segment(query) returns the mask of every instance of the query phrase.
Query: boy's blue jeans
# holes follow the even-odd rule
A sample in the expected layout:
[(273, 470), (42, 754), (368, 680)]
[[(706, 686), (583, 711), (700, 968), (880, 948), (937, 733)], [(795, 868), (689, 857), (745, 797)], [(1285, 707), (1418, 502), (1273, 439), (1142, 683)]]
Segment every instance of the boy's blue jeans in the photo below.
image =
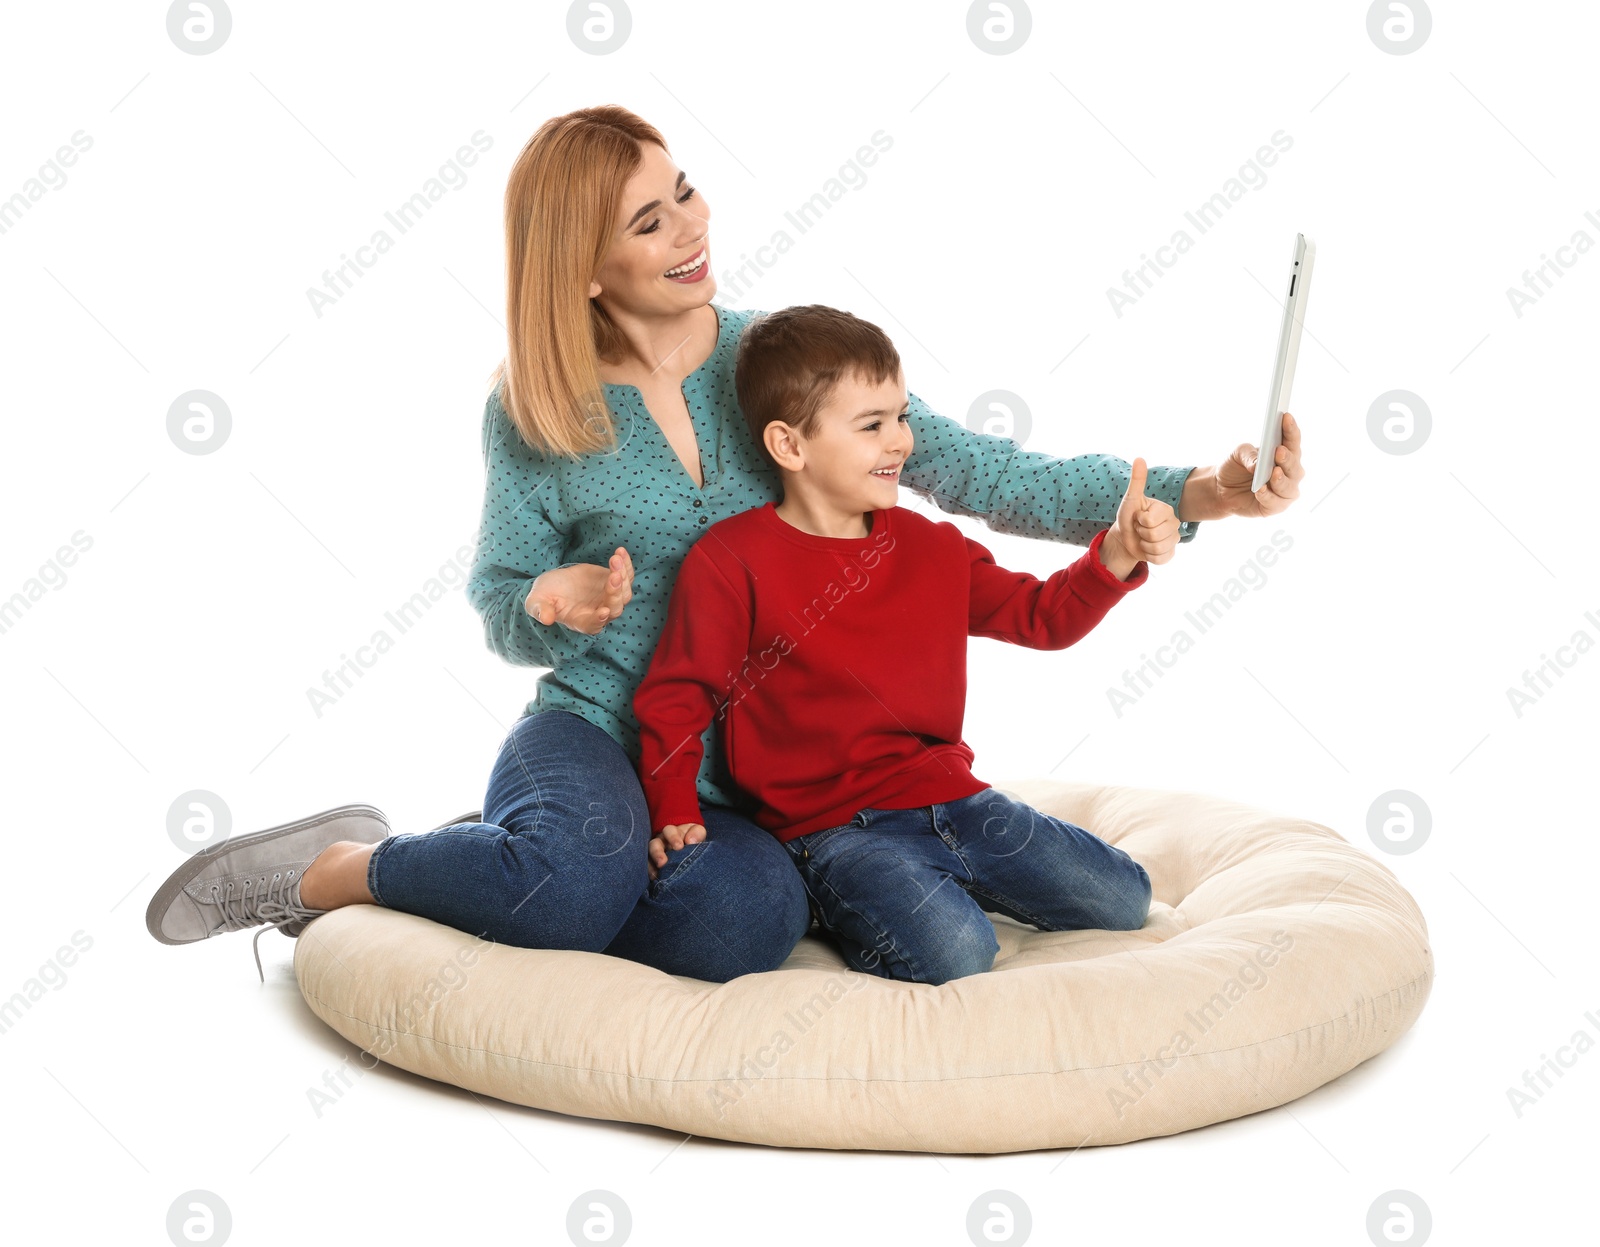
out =
[(523, 716), (507, 733), (489, 778), (480, 822), (388, 837), (377, 844), (368, 863), (367, 884), (378, 903), (505, 944), (531, 948), (604, 952), (679, 975), (715, 982), (775, 969), (789, 956), (812, 922), (802, 883), (776, 838), (735, 810), (706, 804), (702, 810), (707, 839), (670, 852), (655, 881), (648, 877), (649, 814), (636, 772), (624, 750), (602, 729), (567, 711), (547, 710)]
[(784, 842), (804, 881), (819, 924), (832, 936), (851, 968), (889, 978), (934, 984), (991, 970), (999, 947), (986, 910), (1046, 930), (1137, 930), (1144, 925), (1152, 895), (1149, 875), (1130, 855), (1080, 827), (1042, 813), (992, 788), (956, 801), (909, 809), (863, 809), (847, 824), (818, 830)]

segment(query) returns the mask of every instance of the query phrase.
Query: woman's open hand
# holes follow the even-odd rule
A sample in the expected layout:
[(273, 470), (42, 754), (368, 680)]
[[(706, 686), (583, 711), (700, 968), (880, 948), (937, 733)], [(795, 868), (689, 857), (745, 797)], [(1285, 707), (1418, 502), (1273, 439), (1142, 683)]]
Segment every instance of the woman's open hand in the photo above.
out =
[(619, 546), (612, 555), (607, 566), (584, 564), (551, 569), (537, 577), (525, 601), (525, 611), (541, 624), (559, 623), (581, 633), (596, 634), (609, 622), (619, 616), (632, 595), (633, 565), (624, 547)]

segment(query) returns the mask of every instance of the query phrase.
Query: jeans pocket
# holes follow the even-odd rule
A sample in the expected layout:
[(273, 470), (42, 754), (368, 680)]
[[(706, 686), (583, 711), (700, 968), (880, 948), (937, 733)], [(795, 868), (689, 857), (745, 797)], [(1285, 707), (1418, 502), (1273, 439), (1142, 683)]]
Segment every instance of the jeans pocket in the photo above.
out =
[(647, 894), (654, 899), (671, 886), (674, 881), (683, 877), (703, 853), (709, 841), (703, 840), (676, 850), (669, 850), (666, 864), (659, 868), (656, 878), (648, 881)]
[(791, 842), (799, 846), (802, 858), (815, 856), (818, 850), (841, 832), (854, 828), (858, 829), (866, 826), (867, 811), (862, 810), (846, 823), (817, 830), (797, 837)]

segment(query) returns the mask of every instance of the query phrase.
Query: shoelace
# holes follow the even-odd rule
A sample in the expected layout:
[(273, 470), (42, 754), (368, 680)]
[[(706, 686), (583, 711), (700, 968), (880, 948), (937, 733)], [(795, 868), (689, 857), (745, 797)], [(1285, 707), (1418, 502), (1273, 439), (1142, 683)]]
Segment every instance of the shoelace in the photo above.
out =
[(252, 896), (251, 889), (253, 879), (246, 879), (237, 898), (233, 894), (234, 885), (232, 880), (227, 881), (226, 892), (214, 884), (211, 890), (211, 901), (221, 910), (222, 922), (215, 930), (231, 931), (258, 924), (263, 924), (252, 941), (252, 948), (260, 979), (264, 984), (264, 976), (258, 950), (259, 939), (269, 927), (278, 928), (296, 921), (308, 921), (328, 911), (307, 908), (292, 901), (289, 894), (296, 872), (292, 870), (285, 873), (275, 873), (271, 881)]

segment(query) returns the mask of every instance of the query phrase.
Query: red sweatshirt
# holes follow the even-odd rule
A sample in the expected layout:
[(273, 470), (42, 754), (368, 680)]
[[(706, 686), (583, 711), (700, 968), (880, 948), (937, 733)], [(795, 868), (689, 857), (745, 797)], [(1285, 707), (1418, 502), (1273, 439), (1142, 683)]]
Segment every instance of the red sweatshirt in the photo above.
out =
[(969, 770), (975, 755), (962, 739), (968, 634), (1043, 649), (1065, 648), (1085, 636), (1120, 598), (1149, 578), (1143, 561), (1123, 583), (1099, 561), (1103, 530), (1079, 559), (1046, 579), (998, 567), (989, 551), (954, 526), (899, 507), (871, 512), (871, 532), (863, 538), (829, 538), (806, 533), (785, 522), (770, 503), (716, 523), (691, 547), (678, 573), (657, 647), (633, 703), (641, 734), (641, 778), (654, 832), (670, 824), (703, 823), (696, 790), (703, 731), (718, 716), (731, 779), (760, 803), (753, 819), (781, 841), (848, 821), (862, 808), (909, 808), (960, 799), (988, 787)]

